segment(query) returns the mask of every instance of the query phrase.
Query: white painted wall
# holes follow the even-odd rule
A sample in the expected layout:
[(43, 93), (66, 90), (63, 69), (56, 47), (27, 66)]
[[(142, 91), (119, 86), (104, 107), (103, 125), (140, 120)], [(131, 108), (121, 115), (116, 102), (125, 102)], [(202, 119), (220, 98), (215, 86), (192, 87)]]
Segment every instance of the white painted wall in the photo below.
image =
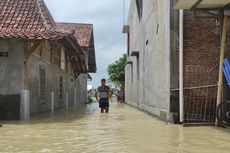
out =
[(143, 0), (143, 12), (142, 17), (139, 21), (135, 0), (132, 0), (129, 15), (128, 23), (130, 26), (130, 52), (135, 51), (139, 51), (140, 59), (140, 75), (139, 80), (137, 74), (137, 58), (130, 56), (128, 58), (129, 61), (133, 61), (133, 73), (132, 70), (132, 65), (126, 65), (126, 102), (129, 104), (139, 108), (170, 122), (171, 116), (169, 112), (170, 106), (170, 0)]

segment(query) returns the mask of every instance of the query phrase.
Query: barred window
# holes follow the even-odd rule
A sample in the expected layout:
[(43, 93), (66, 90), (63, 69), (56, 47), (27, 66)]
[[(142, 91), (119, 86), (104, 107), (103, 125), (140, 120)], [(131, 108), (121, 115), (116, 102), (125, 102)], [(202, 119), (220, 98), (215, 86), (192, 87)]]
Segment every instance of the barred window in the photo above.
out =
[(63, 98), (63, 78), (64, 77), (60, 76), (59, 81), (59, 99), (62, 100)]
[(40, 102), (44, 102), (45, 100), (45, 94), (46, 90), (45, 92), (46, 86), (46, 72), (44, 67), (40, 66), (40, 71), (39, 69), (40, 77), (40, 93), (39, 91), (40, 95)]

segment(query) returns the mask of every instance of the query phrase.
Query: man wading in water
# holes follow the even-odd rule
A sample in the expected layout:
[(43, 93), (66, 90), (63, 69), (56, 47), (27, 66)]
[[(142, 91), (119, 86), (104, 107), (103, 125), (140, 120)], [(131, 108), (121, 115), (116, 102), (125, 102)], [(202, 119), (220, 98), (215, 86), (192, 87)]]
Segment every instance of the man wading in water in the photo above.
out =
[(107, 80), (103, 79), (101, 81), (101, 85), (102, 86), (98, 87), (98, 91), (96, 93), (96, 98), (98, 102), (99, 100), (99, 106), (101, 109), (101, 113), (104, 113), (104, 110), (107, 114), (109, 111), (109, 99), (111, 99), (111, 94), (110, 89), (107, 85), (106, 87), (106, 81)]

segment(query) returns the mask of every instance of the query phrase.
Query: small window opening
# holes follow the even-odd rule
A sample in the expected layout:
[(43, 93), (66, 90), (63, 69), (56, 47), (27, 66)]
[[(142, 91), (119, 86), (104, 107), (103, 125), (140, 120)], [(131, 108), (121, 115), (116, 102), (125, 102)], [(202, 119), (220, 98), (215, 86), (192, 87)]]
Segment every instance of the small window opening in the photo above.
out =
[(0, 52), (0, 57), (8, 57), (8, 52)]
[(137, 9), (139, 18), (140, 20), (142, 16), (143, 4), (143, 0), (136, 0)]
[(141, 79), (140, 78), (140, 59), (138, 55), (137, 57), (137, 80)]

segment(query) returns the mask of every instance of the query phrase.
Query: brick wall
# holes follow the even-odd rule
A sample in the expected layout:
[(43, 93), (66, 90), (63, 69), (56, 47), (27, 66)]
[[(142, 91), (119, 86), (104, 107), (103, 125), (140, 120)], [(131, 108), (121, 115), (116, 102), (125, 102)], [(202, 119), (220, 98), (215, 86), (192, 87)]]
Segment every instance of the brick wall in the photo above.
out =
[[(219, 28), (217, 25), (217, 19), (206, 19), (196, 18), (191, 11), (185, 11), (184, 22), (184, 87), (193, 87), (211, 85), (217, 84), (218, 78), (218, 73), (219, 61), (220, 39)], [(184, 92), (185, 96), (185, 116), (186, 120), (190, 122), (205, 121), (210, 121), (214, 120), (215, 112), (216, 91), (216, 87), (209, 87), (207, 88), (187, 89), (186, 88)], [(198, 15), (204, 15), (203, 13)]]
[(184, 26), (184, 68), (185, 74), (184, 72), (185, 86), (187, 87), (213, 84), (217, 83), (219, 56), (220, 37), (218, 33), (218, 28), (216, 23), (216, 19), (203, 19), (195, 18), (194, 14), (190, 11), (185, 11)]

